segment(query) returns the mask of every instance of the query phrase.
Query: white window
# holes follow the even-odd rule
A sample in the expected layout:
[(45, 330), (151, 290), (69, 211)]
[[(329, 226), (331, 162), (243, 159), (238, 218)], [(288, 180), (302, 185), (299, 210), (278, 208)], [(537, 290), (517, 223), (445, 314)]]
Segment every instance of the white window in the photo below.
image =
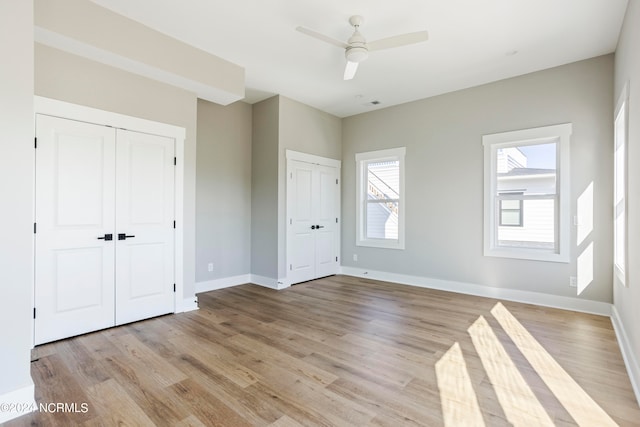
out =
[(385, 248), (404, 249), (404, 169), (405, 147), (356, 154), (357, 216), (356, 214), (357, 228), (356, 245)]
[(627, 211), (626, 207), (627, 191), (627, 162), (628, 130), (628, 91), (626, 85), (616, 107), (614, 126), (614, 270), (617, 281), (626, 286), (626, 281), (625, 274), (627, 262)]
[(569, 149), (572, 124), (565, 124), (487, 135), (483, 136), (485, 155), (485, 212), (484, 255), (491, 256), (561, 262), (569, 262), (569, 190)]

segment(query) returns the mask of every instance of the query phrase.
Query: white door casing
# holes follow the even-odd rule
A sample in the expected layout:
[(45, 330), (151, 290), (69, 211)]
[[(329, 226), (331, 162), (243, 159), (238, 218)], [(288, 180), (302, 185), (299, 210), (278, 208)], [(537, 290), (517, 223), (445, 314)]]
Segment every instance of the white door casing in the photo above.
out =
[(35, 306), (37, 310), (37, 324), (35, 330), (35, 343), (42, 343), (114, 325), (114, 278), (115, 242), (97, 238), (114, 233), (115, 173), (113, 166), (115, 159), (115, 129), (37, 114), (36, 123), (38, 146), (36, 153), (36, 219), (37, 228), (35, 236)]
[(174, 190), (175, 174), (175, 138), (135, 132), (39, 114), (36, 118), (37, 149), (36, 154), (35, 269), (34, 310), (34, 342), (38, 344), (166, 313), (177, 311), (175, 295), (174, 219), (176, 215)]
[(288, 150), (287, 156), (287, 284), (293, 284), (338, 273), (339, 265), (339, 214), (340, 188), (339, 183), (340, 161), (295, 152)]

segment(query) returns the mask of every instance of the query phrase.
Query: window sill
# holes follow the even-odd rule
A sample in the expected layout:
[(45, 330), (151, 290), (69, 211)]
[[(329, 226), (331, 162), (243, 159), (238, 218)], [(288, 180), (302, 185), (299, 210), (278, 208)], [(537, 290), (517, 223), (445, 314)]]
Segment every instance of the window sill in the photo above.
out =
[(569, 254), (558, 253), (550, 251), (530, 249), (504, 248), (492, 248), (490, 249), (485, 249), (484, 256), (527, 260), (551, 262), (564, 263), (570, 263)]
[(364, 240), (360, 240), (356, 241), (356, 246), (365, 247), (383, 248), (388, 249), (392, 249), (405, 250), (404, 243), (398, 240), (371, 239)]

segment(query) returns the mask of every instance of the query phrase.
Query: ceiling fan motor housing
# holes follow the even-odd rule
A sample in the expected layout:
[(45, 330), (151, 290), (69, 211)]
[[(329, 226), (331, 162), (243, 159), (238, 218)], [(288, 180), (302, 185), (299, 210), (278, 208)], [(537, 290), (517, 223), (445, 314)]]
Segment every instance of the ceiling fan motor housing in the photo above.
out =
[(365, 38), (361, 35), (357, 29), (356, 30), (353, 35), (349, 38), (348, 42), (348, 46), (345, 50), (345, 56), (348, 61), (358, 63), (368, 58), (368, 50)]

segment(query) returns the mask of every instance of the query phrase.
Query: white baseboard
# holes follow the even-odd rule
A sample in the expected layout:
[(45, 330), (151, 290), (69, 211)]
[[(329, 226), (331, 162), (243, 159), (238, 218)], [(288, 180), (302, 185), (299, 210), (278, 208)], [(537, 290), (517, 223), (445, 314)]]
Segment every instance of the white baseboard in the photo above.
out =
[(194, 295), (193, 297), (183, 299), (182, 303), (182, 307), (179, 307), (176, 311), (176, 313), (182, 312), (186, 312), (196, 310), (198, 310), (199, 306), (198, 305), (198, 297)]
[(196, 283), (196, 293), (206, 292), (226, 288), (250, 283), (276, 290), (284, 289), (290, 286), (285, 279), (278, 280), (276, 279), (263, 276), (251, 274), (245, 274), (247, 275), (242, 275)]
[(436, 279), (419, 276), (414, 276), (342, 266), (341, 274), (358, 277), (391, 282), (414, 286), (460, 293), (538, 305), (587, 313), (601, 315), (609, 317), (611, 313), (611, 304), (602, 302), (570, 297), (560, 296), (534, 292), (485, 286), (477, 284)]
[(251, 277), (251, 283), (272, 289), (279, 290), (284, 289), (290, 286), (289, 284), (285, 283), (285, 281), (252, 274)]
[(611, 319), (627, 370), (637, 401), (640, 405), (640, 365), (638, 360), (635, 355), (627, 334), (618, 312), (614, 305), (612, 309)]
[(34, 384), (27, 385), (28, 386), (0, 395), (0, 404), (10, 405), (10, 408), (15, 408), (12, 410), (4, 410), (0, 411), (0, 424), (21, 416), (30, 412), (29, 408), (34, 409), (36, 404), (34, 396)]
[(201, 282), (196, 282), (196, 294), (225, 288), (249, 283), (251, 282), (251, 277), (250, 273), (245, 275), (241, 275), (218, 279)]

